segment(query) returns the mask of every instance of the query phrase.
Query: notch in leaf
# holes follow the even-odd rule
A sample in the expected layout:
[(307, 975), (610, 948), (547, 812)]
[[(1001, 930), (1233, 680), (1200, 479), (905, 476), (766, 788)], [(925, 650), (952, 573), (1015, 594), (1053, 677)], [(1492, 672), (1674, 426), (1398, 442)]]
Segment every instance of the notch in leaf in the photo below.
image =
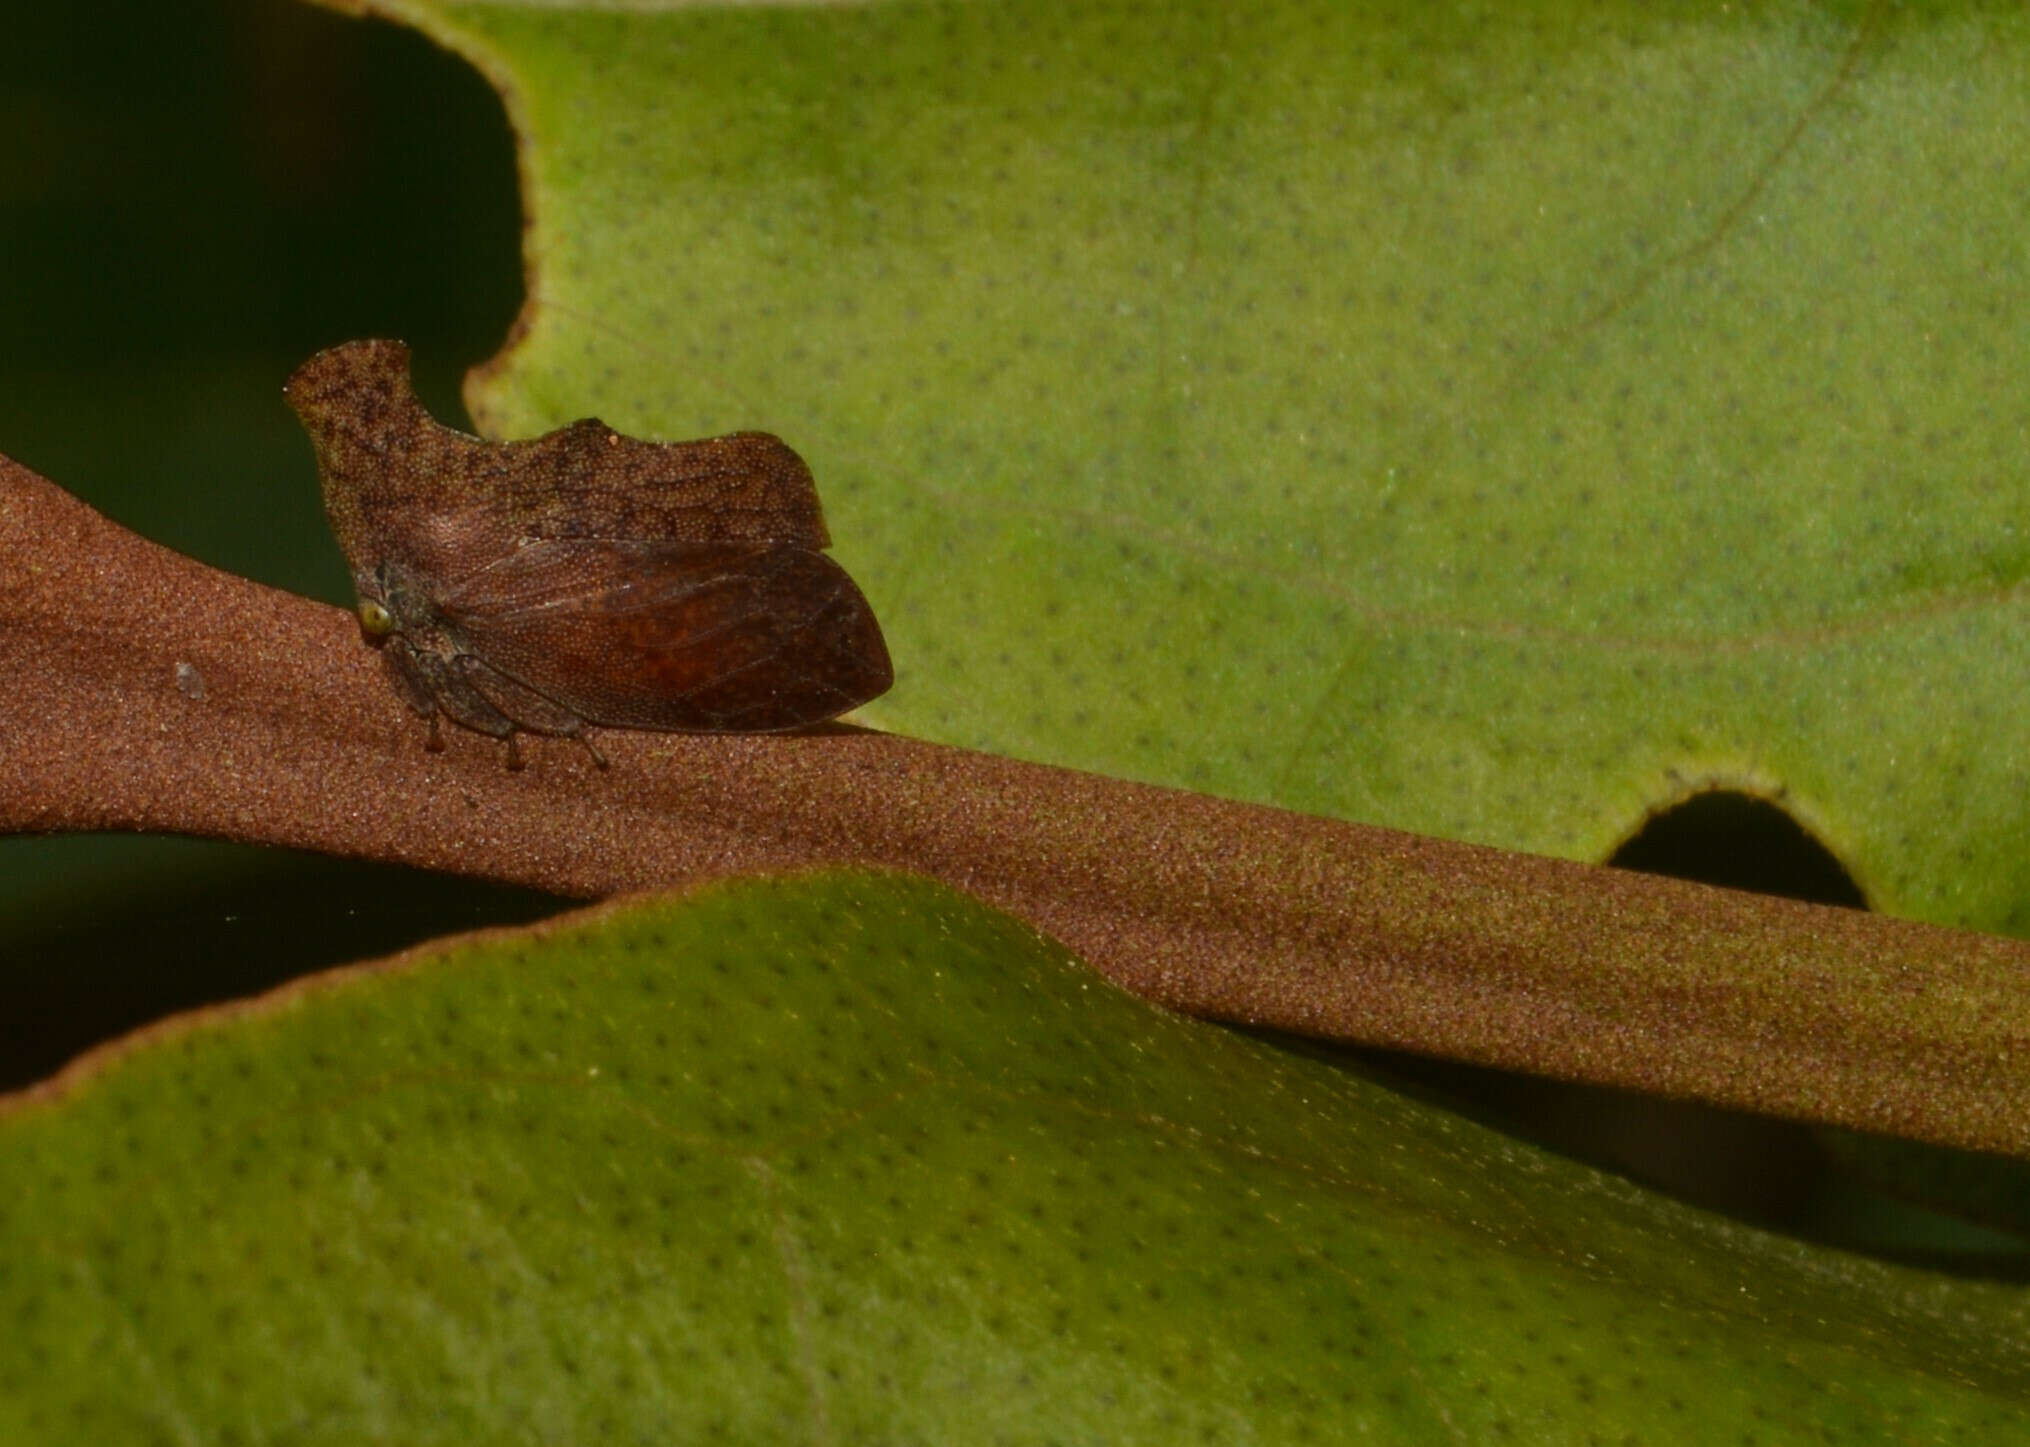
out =
[(695, 733), (788, 731), (826, 721), (885, 692), (894, 676), (883, 636), (864, 595), (832, 558), (813, 479), (802, 459), (775, 436), (755, 432), (674, 444), (627, 438), (590, 418), (529, 441), (490, 443), (438, 424), (413, 396), (405, 344), (371, 339), (320, 351), (290, 377), (284, 394), (309, 433), (318, 458), (327, 517), (352, 569), (362, 630), (381, 650), (399, 694), (431, 724), (430, 747), (442, 747), (439, 718), (508, 742), (510, 767), (520, 767), (519, 732), (576, 738), (605, 766), (584, 731), (589, 726)]

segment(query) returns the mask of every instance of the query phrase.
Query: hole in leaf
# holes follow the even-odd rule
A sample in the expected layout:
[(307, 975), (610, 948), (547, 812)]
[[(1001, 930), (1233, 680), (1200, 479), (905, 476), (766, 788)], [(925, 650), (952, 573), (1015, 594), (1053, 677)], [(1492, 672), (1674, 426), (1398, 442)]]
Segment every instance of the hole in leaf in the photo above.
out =
[(1824, 904), (1864, 909), (1867, 903), (1858, 886), (1831, 852), (1779, 806), (1767, 800), (1732, 791), (1716, 790), (1699, 794), (1650, 818), (1608, 861), (1612, 866)]
[[(1809, 1233), (1824, 1209), (1830, 1162), (1808, 1127), (1695, 1103), (1527, 1077), (1479, 1077), (1477, 1073), (1454, 1081), (1528, 1135), (1696, 1203), (1756, 1221)], [(1710, 789), (1652, 816), (1608, 861), (1613, 866), (1819, 903), (1866, 908), (1860, 890), (1832, 853), (1776, 803), (1736, 791)]]
[[(2024, 1280), (2030, 1261), (2008, 1235), (1979, 1230), (1926, 1210), (1921, 1196), (1908, 1205), (1886, 1200), (1809, 1126), (1711, 1106), (1374, 1051), (1367, 1057), (1470, 1115), (1577, 1159), (1613, 1171), (1687, 1201), (1764, 1227), (1970, 1276)], [(1740, 791), (1705, 791), (1650, 818), (1607, 862), (1614, 866), (1829, 905), (1866, 909), (1865, 896), (1835, 856), (1778, 804)], [(1937, 1174), (1943, 1163), (1970, 1163), (1981, 1182), (1993, 1177), (1993, 1163), (1935, 1147), (1896, 1146)]]

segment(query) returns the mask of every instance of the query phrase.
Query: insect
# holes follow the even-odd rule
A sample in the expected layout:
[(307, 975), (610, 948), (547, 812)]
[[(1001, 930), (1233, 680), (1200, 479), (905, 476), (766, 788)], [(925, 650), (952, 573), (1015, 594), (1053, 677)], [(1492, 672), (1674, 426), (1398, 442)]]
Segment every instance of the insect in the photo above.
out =
[(584, 732), (590, 726), (698, 733), (787, 731), (826, 721), (884, 692), (893, 681), (889, 653), (868, 602), (846, 572), (823, 552), (829, 542), (810, 469), (784, 442), (760, 432), (663, 445), (625, 437), (591, 418), (528, 441), (490, 443), (439, 424), (413, 395), (405, 344), (371, 339), (320, 351), (290, 376), (284, 394), (308, 431), (318, 458), (327, 517), (352, 570), (362, 631), (380, 650), (400, 696), (430, 723), (429, 748), (443, 748), (440, 718), (507, 742), (509, 768), (521, 768), (521, 732), (578, 739), (602, 768), (607, 762)]

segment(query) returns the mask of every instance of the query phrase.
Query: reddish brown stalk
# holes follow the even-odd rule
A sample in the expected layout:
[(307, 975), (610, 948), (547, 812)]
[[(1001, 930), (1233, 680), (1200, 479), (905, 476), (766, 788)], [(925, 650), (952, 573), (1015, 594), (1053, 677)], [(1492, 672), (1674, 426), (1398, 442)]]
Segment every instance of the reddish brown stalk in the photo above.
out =
[(898, 867), (942, 879), (1022, 917), (1134, 992), (1188, 1012), (1987, 1150), (2030, 1154), (2030, 946), (2007, 940), (1419, 837), (851, 730), (764, 738), (601, 733), (614, 767), (602, 774), (576, 746), (541, 746), (525, 773), (506, 771), (499, 743), (456, 729), (433, 755), (347, 613), (211, 570), (122, 530), (28, 470), (0, 458), (0, 653), (9, 685), (0, 699), (0, 830), (166, 830), (402, 862), (592, 897), (740, 872), (845, 863)]

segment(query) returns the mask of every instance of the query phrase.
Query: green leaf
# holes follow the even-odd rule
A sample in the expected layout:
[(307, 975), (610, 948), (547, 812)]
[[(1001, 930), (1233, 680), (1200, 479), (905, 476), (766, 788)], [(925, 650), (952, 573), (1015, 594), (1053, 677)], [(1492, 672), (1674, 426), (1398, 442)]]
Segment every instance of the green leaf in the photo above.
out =
[(1780, 797), (1887, 911), (1986, 928), (2030, 929), (2020, 803), (2029, 792), (2022, 471), (2030, 304), (2021, 199), (2030, 185), (2030, 20), (2013, 4), (1268, 4), (571, 7), (413, 2), (401, 8), (497, 77), (522, 131), (533, 275), (527, 333), (472, 399), (493, 430), (528, 434), (593, 409), (624, 429), (674, 437), (756, 425), (783, 432), (817, 467), (839, 548), (888, 625), (900, 682), (865, 718), (924, 737), (1532, 851), (1599, 859), (1650, 810), (1716, 783)]
[(1190, 1442), (1617, 1440), (1634, 1423), (1644, 1443), (2006, 1441), (2030, 1428), (2023, 1293), (1879, 1266), (1724, 1224), (1404, 1099), (1357, 1074), (1154, 1010), (1113, 989), (1019, 925), (942, 888), (901, 878), (839, 874), (733, 885), (442, 946), (158, 1031), (0, 1116), (0, 1439), (38, 1443), (131, 1441)]

